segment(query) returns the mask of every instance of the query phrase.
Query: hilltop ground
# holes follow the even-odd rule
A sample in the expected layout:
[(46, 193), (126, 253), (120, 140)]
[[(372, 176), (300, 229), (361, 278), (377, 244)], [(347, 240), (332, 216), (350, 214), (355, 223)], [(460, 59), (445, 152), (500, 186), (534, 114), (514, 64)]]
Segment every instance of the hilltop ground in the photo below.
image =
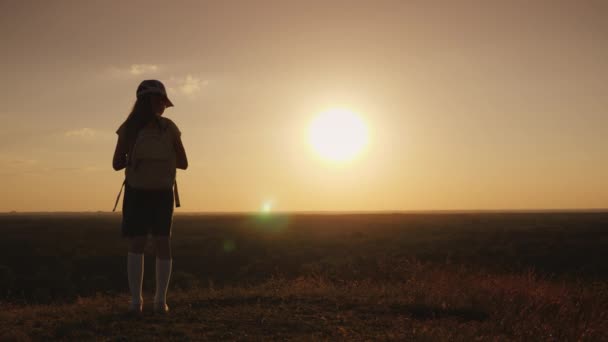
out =
[[(2, 215), (0, 221), (3, 237), (0, 241), (0, 340), (337, 340), (603, 340), (608, 327), (608, 213), (551, 213), (483, 214), (339, 215), (288, 215), (268, 216), (234, 215), (177, 215), (173, 230), (174, 268), (168, 298), (172, 311), (167, 315), (154, 315), (147, 306), (144, 315), (136, 317), (127, 315), (126, 246), (119, 236), (119, 215), (105, 214), (67, 215)], [(145, 299), (150, 303), (154, 284), (154, 257), (151, 249), (146, 256)]]

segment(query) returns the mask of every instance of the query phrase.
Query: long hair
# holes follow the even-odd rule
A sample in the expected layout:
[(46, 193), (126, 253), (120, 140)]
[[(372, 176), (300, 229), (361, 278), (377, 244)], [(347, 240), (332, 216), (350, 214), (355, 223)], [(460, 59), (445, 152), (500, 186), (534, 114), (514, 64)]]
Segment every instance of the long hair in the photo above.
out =
[(152, 104), (152, 98), (151, 94), (145, 94), (139, 97), (138, 97), (134, 105), (127, 118), (123, 124), (126, 128), (126, 139), (130, 151), (134, 144), (137, 136), (140, 130), (152, 121), (156, 121), (160, 129), (160, 123)]

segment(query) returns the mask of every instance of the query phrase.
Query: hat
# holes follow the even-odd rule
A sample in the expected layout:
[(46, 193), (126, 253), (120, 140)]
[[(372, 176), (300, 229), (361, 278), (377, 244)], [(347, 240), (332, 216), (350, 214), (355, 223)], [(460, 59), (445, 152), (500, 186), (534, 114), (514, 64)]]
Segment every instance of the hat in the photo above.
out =
[(137, 89), (136, 95), (138, 99), (142, 95), (150, 93), (163, 95), (168, 104), (168, 108), (174, 106), (172, 102), (168, 99), (166, 91), (164, 86), (161, 81), (155, 80), (145, 80), (140, 83)]

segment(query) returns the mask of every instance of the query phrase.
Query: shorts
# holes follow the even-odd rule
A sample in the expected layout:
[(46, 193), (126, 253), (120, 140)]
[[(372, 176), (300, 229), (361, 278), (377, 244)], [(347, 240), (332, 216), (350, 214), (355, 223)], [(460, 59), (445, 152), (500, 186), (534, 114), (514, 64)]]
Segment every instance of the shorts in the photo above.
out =
[(149, 235), (170, 237), (172, 224), (174, 203), (174, 197), (173, 190), (144, 190), (132, 188), (126, 183), (122, 211), (122, 237), (128, 237), (145, 236)]

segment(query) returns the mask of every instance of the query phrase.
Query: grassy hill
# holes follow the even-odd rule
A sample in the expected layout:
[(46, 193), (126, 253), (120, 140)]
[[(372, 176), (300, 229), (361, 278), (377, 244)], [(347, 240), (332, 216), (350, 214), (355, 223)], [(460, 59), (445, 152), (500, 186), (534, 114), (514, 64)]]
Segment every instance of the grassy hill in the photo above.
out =
[[(174, 272), (168, 296), (171, 312), (167, 315), (154, 315), (148, 307), (142, 316), (130, 316), (125, 312), (128, 302), (126, 274), (126, 244), (119, 236), (120, 215), (102, 214), (72, 215), (3, 215), (0, 224), (4, 239), (0, 240), (0, 289), (2, 296), (0, 315), (0, 340), (338, 340), (601, 340), (608, 329), (608, 250), (608, 214), (601, 213), (495, 214), (336, 215), (293, 215), (265, 216), (231, 215), (216, 216), (177, 215), (173, 230)], [(154, 287), (154, 251), (149, 250), (146, 258), (145, 299), (149, 304)]]

